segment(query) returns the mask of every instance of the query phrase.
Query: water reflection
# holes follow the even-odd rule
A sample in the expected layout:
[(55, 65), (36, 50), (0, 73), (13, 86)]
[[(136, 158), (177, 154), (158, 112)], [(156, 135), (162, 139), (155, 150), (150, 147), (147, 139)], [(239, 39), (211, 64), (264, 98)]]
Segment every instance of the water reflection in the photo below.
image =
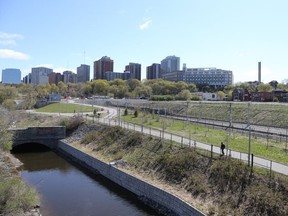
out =
[(92, 175), (87, 172), (83, 172), (60, 157), (53, 152), (49, 151), (44, 152), (28, 153), (18, 153), (14, 155), (24, 164), (20, 169), (22, 178), (29, 184), (32, 185), (38, 190), (42, 197), (41, 200), (41, 212), (43, 216), (74, 216), (125, 216), (129, 215), (136, 216), (161, 215), (147, 207), (137, 200), (135, 196), (126, 190), (121, 188), (100, 175)]

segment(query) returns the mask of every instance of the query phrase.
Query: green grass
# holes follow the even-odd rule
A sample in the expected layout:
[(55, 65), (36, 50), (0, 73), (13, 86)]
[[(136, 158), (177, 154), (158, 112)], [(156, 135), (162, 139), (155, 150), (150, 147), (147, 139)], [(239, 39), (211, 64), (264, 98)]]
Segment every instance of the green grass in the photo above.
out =
[(76, 104), (66, 103), (54, 103), (38, 109), (36, 109), (36, 112), (41, 112), (58, 113), (74, 113), (74, 110), (76, 113), (81, 112), (93, 112), (93, 107), (91, 106), (85, 106)]
[[(163, 129), (168, 132), (182, 136), (187, 138), (191, 137), (191, 139), (216, 146), (220, 146), (220, 142), (225, 142), (226, 146), (230, 149), (238, 151), (245, 153), (248, 153), (248, 145), (249, 141), (247, 135), (242, 135), (233, 131), (231, 132), (229, 146), (227, 146), (227, 132), (223, 130), (218, 129), (209, 127), (205, 127), (204, 125), (188, 123), (188, 124), (182, 121), (165, 118), (158, 117), (152, 118), (152, 115), (143, 113), (140, 112), (137, 118), (132, 115), (122, 116), (122, 119), (125, 121), (137, 124), (142, 124), (146, 127), (149, 127), (157, 129)], [(286, 146), (286, 142), (277, 142), (270, 140), (267, 147), (267, 140), (262, 138), (251, 137), (251, 152), (256, 156), (261, 157), (282, 163), (288, 164), (288, 156), (285, 150)]]

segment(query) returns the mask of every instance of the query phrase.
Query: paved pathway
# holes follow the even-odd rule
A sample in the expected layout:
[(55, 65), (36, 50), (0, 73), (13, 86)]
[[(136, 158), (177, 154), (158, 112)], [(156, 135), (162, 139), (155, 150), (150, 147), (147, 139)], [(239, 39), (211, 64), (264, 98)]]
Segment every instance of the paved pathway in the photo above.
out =
[[(172, 140), (176, 142), (181, 143), (184, 145), (194, 146), (198, 148), (204, 149), (211, 152), (211, 149), (215, 153), (220, 155), (220, 147), (214, 146), (193, 140), (191, 136), (191, 140), (187, 138), (183, 138), (183, 137), (166, 132), (161, 131), (156, 129), (146, 128), (142, 126), (124, 122), (119, 122), (117, 118), (118, 113), (115, 108), (97, 106), (93, 105), (96, 107), (104, 108), (103, 112), (107, 114), (102, 118), (93, 120), (106, 124), (122, 126), (121, 127), (137, 131), (147, 134), (160, 137), (168, 140)], [(288, 176), (288, 166), (283, 164), (279, 163), (266, 159), (254, 156), (254, 166), (262, 167)], [(226, 155), (228, 155), (235, 159), (239, 159), (245, 162), (248, 162), (248, 155), (249, 154), (226, 149)], [(73, 116), (75, 113), (40, 113), (43, 114)], [(94, 118), (88, 117), (92, 120)], [(32, 110), (28, 112), (33, 112)]]

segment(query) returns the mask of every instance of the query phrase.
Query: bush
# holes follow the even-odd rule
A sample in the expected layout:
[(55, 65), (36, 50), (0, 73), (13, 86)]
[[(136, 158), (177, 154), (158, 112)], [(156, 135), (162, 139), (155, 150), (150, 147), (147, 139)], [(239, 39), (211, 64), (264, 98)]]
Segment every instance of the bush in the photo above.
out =
[(174, 97), (171, 95), (155, 95), (151, 97), (150, 100), (155, 101), (169, 101), (174, 100)]
[(13, 213), (22, 213), (30, 209), (39, 203), (39, 200), (37, 194), (35, 190), (31, 188), (26, 186), (21, 180), (19, 177), (14, 177), (14, 178), (1, 181), (0, 186), (0, 215), (5, 214), (3, 215), (9, 214), (13, 215)]
[(286, 204), (285, 206), (285, 200), (287, 204), (287, 198), (286, 198), (280, 193), (273, 190), (266, 185), (254, 185), (256, 186), (251, 186), (245, 193), (246, 199), (245, 204), (246, 202), (245, 215), (287, 215), (288, 213), (288, 209)]
[(215, 185), (219, 192), (229, 191), (229, 190), (234, 193), (242, 189), (241, 188), (241, 187), (248, 183), (250, 175), (250, 170), (247, 165), (238, 161), (228, 159), (226, 160), (218, 160), (214, 162), (210, 169), (210, 175), (209, 180), (210, 178), (211, 183)]
[(61, 120), (60, 124), (61, 126), (65, 126), (66, 128), (66, 133), (69, 134), (76, 130), (80, 125), (84, 123), (84, 120), (82, 116), (73, 116), (72, 118)]
[(85, 135), (81, 140), (81, 144), (88, 144), (96, 140), (97, 140), (98, 136), (98, 135), (97, 131), (91, 131)]

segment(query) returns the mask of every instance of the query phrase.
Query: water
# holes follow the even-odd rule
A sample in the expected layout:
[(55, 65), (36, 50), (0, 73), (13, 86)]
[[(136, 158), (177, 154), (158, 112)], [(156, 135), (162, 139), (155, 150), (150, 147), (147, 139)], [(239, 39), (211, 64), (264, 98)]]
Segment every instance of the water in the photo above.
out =
[(159, 216), (161, 215), (139, 202), (135, 196), (126, 190), (121, 188), (100, 175), (92, 175), (76, 167), (51, 151), (44, 152), (35, 152), (19, 153), (13, 154), (24, 164), (20, 169), (21, 176), (26, 183), (34, 187), (40, 194), (41, 198), (40, 211), (43, 216), (129, 216)]

